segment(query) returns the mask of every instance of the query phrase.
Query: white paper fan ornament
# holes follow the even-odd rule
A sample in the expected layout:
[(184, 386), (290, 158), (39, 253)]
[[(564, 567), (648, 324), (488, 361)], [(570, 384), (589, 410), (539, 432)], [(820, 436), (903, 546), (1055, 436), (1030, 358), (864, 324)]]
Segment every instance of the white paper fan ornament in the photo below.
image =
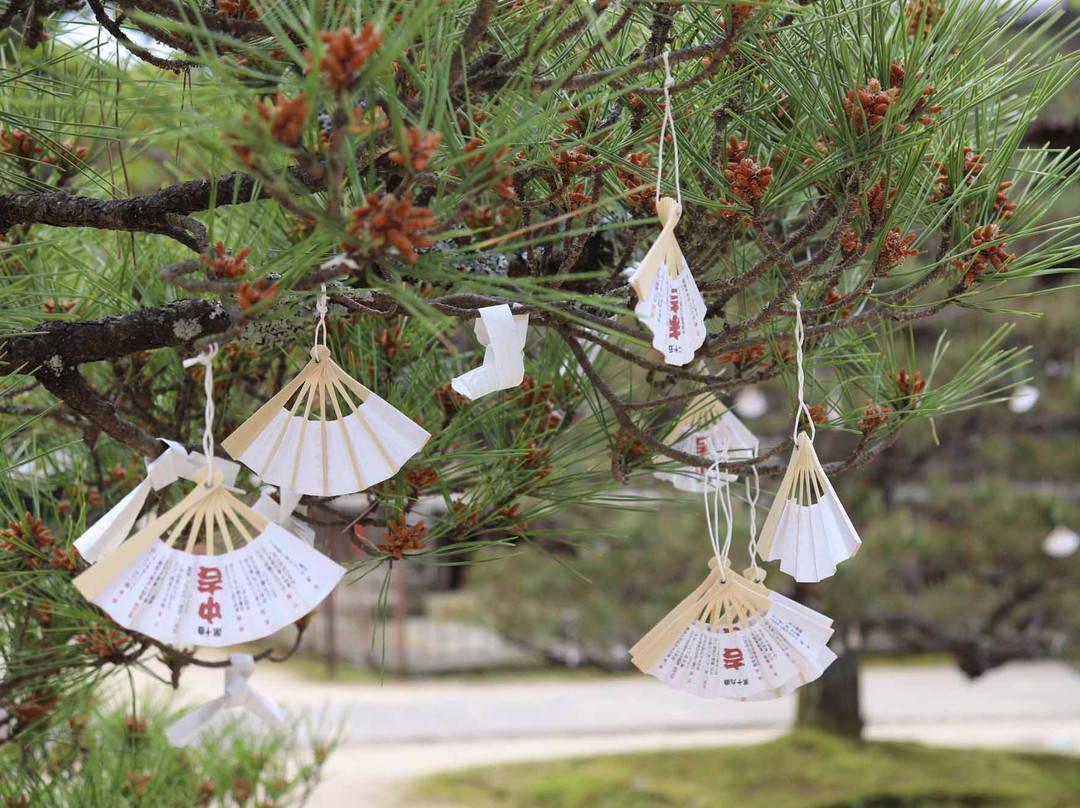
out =
[[(731, 462), (750, 459), (757, 455), (759, 443), (757, 437), (714, 395), (707, 393), (694, 398), (686, 407), (682, 417), (665, 441), (676, 450), (710, 459)], [(674, 471), (659, 471), (652, 473), (655, 478), (669, 482), (682, 491), (701, 493), (721, 481), (733, 482), (738, 476), (715, 469), (684, 466)], [(657, 457), (655, 462), (662, 462), (665, 458)]]
[(793, 455), (762, 529), (758, 542), (759, 553), (764, 560), (781, 560), (780, 569), (800, 582), (817, 582), (834, 574), (838, 564), (854, 556), (861, 545), (861, 541), (819, 462), (812, 442), (807, 432), (799, 432)]
[(215, 472), (208, 486), (205, 470), (197, 475), (198, 483), (186, 497), (73, 581), (76, 588), (120, 625), (166, 643), (181, 645), (226, 646), (256, 640), (274, 633), (309, 613), (332, 591), (346, 570), (295, 536), (249, 508), (224, 487), (222, 473)]
[(708, 335), (705, 324), (706, 306), (675, 237), (674, 230), (681, 215), (681, 204), (669, 197), (663, 197), (656, 204), (663, 230), (630, 278), (630, 284), (638, 299), (634, 312), (639, 319), (653, 334), (653, 347), (662, 353), (667, 364), (681, 366), (689, 363)]
[[(325, 298), (320, 298), (320, 325), (316, 332), (316, 344), (304, 369), (221, 443), (225, 450), (269, 483), (304, 495), (333, 496), (355, 493), (391, 477), (427, 442), (431, 434), (349, 375), (334, 362), (325, 340)], [(320, 328), (324, 336), (323, 344), (317, 343)]]
[[(682, 214), (682, 203), (679, 170), (678, 131), (673, 120), (670, 90), (674, 83), (669, 64), (669, 55), (667, 51), (663, 54), (665, 70), (663, 120), (659, 138), (656, 193), (656, 209), (662, 228), (661, 233), (630, 277), (630, 283), (638, 300), (634, 313), (653, 334), (652, 346), (664, 355), (665, 363), (678, 366), (689, 364), (707, 336), (705, 323), (706, 306), (675, 237), (675, 229)], [(661, 196), (665, 138), (670, 128), (673, 149), (676, 198)]]
[[(780, 569), (800, 582), (816, 583), (834, 574), (838, 564), (854, 556), (861, 545), (861, 540), (827, 477), (817, 456), (813, 443), (816, 429), (811, 412), (804, 399), (803, 328), (800, 303), (797, 297), (793, 299), (796, 325), (795, 331), (798, 399), (794, 434), (795, 448), (757, 542), (757, 550), (762, 558), (769, 561), (780, 560)], [(799, 420), (805, 414), (810, 433), (799, 431)]]
[(630, 649), (631, 658), (636, 667), (672, 688), (703, 697), (754, 700), (780, 697), (817, 678), (836, 657), (826, 646), (833, 632), (831, 619), (766, 588), (761, 582), (765, 571), (757, 570), (757, 581), (734, 572), (714, 558), (709, 561), (710, 571), (705, 581)]

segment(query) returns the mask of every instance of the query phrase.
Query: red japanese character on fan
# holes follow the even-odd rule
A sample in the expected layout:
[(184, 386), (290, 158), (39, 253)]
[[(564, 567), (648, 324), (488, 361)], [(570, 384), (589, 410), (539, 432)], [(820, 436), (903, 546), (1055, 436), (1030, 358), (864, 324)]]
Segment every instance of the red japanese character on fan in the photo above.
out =
[(745, 664), (742, 650), (738, 648), (725, 648), (723, 651), (723, 663), (725, 669), (733, 669), (737, 670), (742, 668)]
[(221, 603), (213, 598), (213, 594), (223, 588), (221, 568), (200, 566), (197, 576), (197, 590), (208, 595), (207, 599), (198, 606), (198, 614), (200, 618), (211, 624), (216, 619), (222, 619)]
[(197, 590), (202, 593), (206, 593), (211, 595), (222, 588), (222, 573), (219, 567), (210, 567), (200, 566), (197, 575)]

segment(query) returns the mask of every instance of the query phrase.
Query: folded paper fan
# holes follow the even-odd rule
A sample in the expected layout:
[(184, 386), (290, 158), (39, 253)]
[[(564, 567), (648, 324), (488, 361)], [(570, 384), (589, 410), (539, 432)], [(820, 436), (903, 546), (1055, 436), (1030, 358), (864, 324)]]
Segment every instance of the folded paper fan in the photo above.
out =
[(528, 314), (513, 315), (508, 304), (479, 308), (479, 316), (476, 322), (475, 329), (478, 341), (486, 348), (482, 365), (454, 378), (451, 383), (452, 389), (470, 400), (474, 400), (486, 394), (520, 385), (524, 376), (524, 351), (527, 335), (529, 318)]
[[(206, 472), (197, 474), (197, 485), (185, 498), (92, 567), (75, 578), (73, 583), (83, 596), (103, 609), (120, 625), (166, 643), (182, 645), (225, 646), (263, 638), (305, 616), (331, 592), (346, 570), (241, 502), (224, 487), (222, 472), (214, 472), (212, 484), (206, 485)], [(216, 554), (220, 542), (226, 551)]]
[[(676, 450), (701, 456), (713, 461), (724, 459), (731, 461), (745, 460), (755, 457), (758, 451), (758, 439), (745, 425), (712, 394), (704, 394), (693, 399), (686, 409), (683, 416), (665, 441)], [(737, 475), (698, 467), (684, 466), (674, 471), (654, 472), (654, 477), (671, 483), (679, 490), (700, 493), (713, 488), (718, 482), (731, 482), (737, 479)], [(657, 457), (655, 462), (663, 462), (665, 458)]]
[(781, 570), (801, 582), (817, 582), (834, 574), (839, 563), (854, 556), (862, 543), (829, 481), (818, 459), (811, 440), (806, 432), (799, 432), (795, 450), (758, 539), (758, 552), (764, 560), (781, 560)]
[(705, 321), (706, 307), (693, 276), (677, 242), (674, 231), (681, 215), (681, 207), (675, 199), (664, 197), (657, 202), (657, 210), (662, 226), (661, 234), (631, 275), (630, 284), (639, 300), (634, 310), (638, 317), (653, 333), (653, 347), (664, 355), (666, 363), (679, 366), (688, 364), (707, 336)]
[(672, 688), (707, 698), (720, 697), (745, 700), (777, 698), (818, 677), (835, 657), (826, 647), (833, 632), (830, 619), (766, 588), (763, 584), (725, 568), (723, 576), (716, 558), (710, 560), (710, 573), (704, 582), (651, 630), (629, 651), (634, 665)]
[(311, 350), (312, 359), (298, 375), (221, 443), (228, 452), (258, 474), (265, 481), (304, 495), (333, 496), (355, 493), (394, 475), (401, 466), (425, 444), (431, 434), (343, 371), (331, 358), (329, 349), (322, 344)]

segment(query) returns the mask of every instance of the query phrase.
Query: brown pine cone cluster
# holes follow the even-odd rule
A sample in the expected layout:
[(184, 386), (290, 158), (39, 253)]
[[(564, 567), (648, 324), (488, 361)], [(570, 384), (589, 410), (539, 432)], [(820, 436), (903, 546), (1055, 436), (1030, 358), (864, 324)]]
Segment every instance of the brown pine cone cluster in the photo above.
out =
[(356, 236), (366, 233), (371, 245), (379, 251), (389, 245), (395, 247), (404, 259), (414, 265), (417, 261), (417, 249), (432, 247), (435, 241), (422, 233), (435, 225), (434, 215), (430, 208), (413, 205), (413, 195), (407, 195), (399, 200), (395, 194), (389, 193), (382, 197), (372, 193), (367, 196), (365, 205), (355, 208), (351, 213), (352, 221), (348, 231)]

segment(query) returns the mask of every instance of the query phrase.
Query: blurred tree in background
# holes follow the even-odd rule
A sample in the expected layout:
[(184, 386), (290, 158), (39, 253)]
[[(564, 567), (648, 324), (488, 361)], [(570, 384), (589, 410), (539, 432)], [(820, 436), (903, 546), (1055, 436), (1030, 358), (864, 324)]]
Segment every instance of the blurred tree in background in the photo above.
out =
[[(756, 467), (766, 482), (782, 472), (791, 434), (793, 295), (805, 306), (810, 400), (829, 435), (820, 449), (834, 475), (882, 457), (909, 423), (917, 436), (936, 418), (989, 401), (1023, 376), (1023, 344), (999, 328), (947, 348), (937, 337), (957, 311), (991, 321), (1075, 257), (1078, 221), (1054, 207), (1076, 182), (1077, 158), (1067, 152), (1027, 144), (1023, 133), (1076, 73), (1077, 59), (1056, 55), (1072, 31), (1044, 19), (1017, 34), (979, 4), (784, 3), (437, 0), (362, 4), (172, 0), (8, 2), (0, 14), (0, 424), (7, 459), (0, 483), (5, 530), (0, 551), (3, 743), (13, 754), (39, 753), (103, 676), (137, 664), (175, 683), (198, 656), (113, 627), (68, 585), (80, 562), (70, 541), (132, 485), (163, 437), (193, 442), (202, 422), (201, 384), (179, 361), (209, 343), (218, 343), (217, 433), (227, 435), (292, 374), (310, 342), (315, 292), (330, 286), (332, 347), (347, 369), (434, 434), (430, 444), (393, 479), (368, 491), (357, 518), (343, 516), (329, 527), (398, 525), (379, 547), (354, 538), (368, 556), (352, 564), (358, 575), (407, 563), (458, 564), (524, 544), (574, 542), (551, 518), (581, 504), (640, 505), (641, 492), (612, 493), (663, 458), (700, 466), (709, 462), (662, 443), (686, 402), (705, 391), (733, 397), (745, 386), (769, 383), (784, 403), (760, 457), (726, 465), (734, 473)], [(657, 234), (653, 205), (665, 60), (671, 64), (685, 207), (678, 237), (708, 306), (709, 335), (694, 366), (665, 366), (633, 317), (625, 272)], [(469, 328), (479, 307), (503, 303), (531, 316), (526, 383), (470, 405), (449, 390), (448, 379), (482, 360)], [(699, 578), (708, 551), (699, 525), (642, 552), (636, 592), (671, 593)], [(895, 548), (865, 521), (868, 550), (945, 571), (996, 544)], [(414, 508), (426, 496), (443, 500), (447, 515), (417, 524)], [(826, 597), (875, 565), (856, 561), (844, 577), (818, 588)], [(604, 569), (618, 569), (621, 546), (610, 544)], [(628, 612), (615, 644), (632, 641)]]

